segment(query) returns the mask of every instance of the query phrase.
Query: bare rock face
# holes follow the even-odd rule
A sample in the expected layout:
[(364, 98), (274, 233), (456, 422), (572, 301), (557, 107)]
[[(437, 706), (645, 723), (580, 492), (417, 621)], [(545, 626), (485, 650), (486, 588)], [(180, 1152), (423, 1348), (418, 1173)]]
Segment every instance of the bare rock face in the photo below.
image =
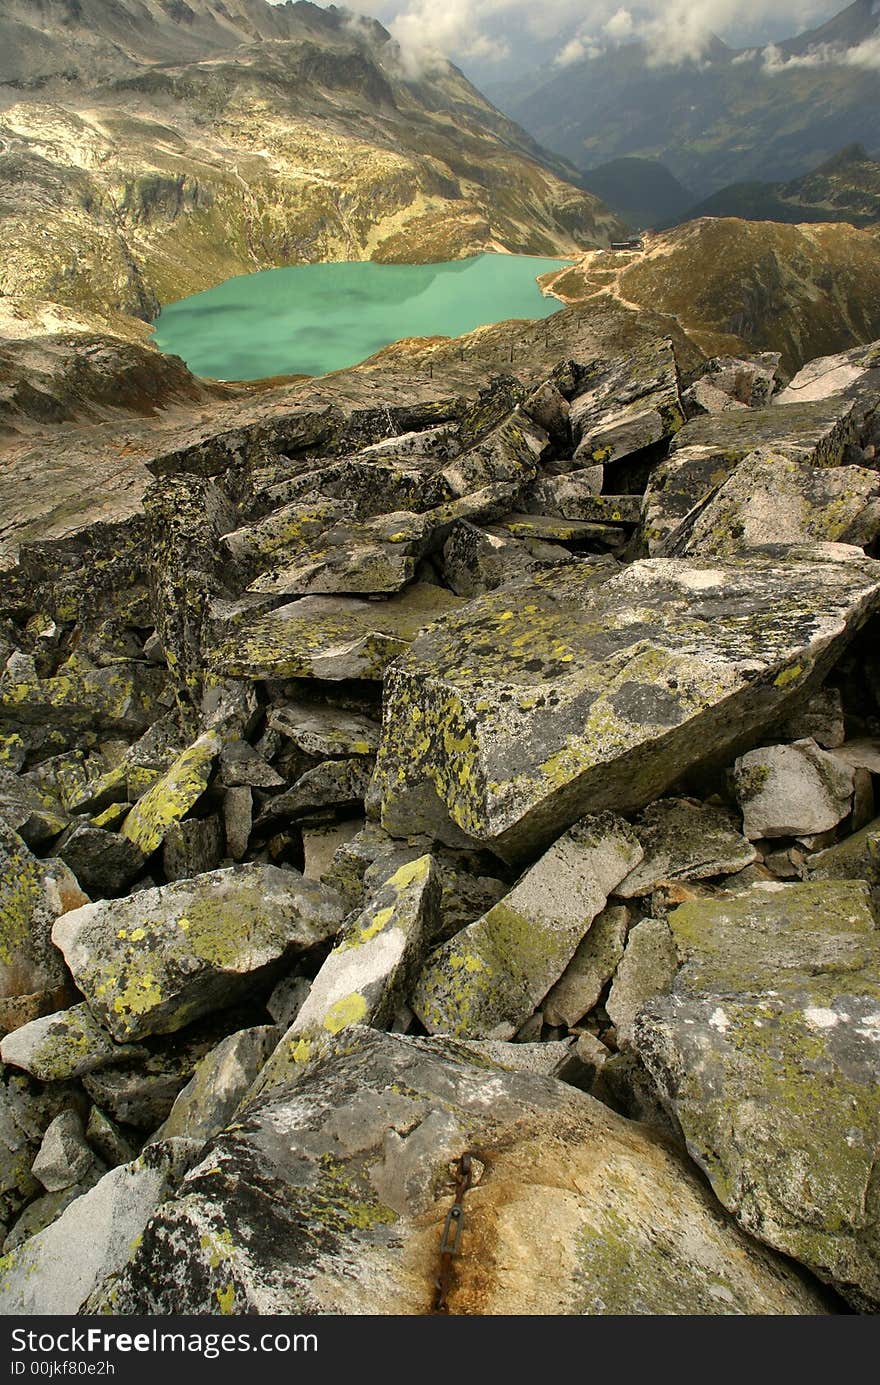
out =
[(462, 1248), (448, 1291), (447, 1311), (460, 1314), (755, 1313), (825, 1312), (823, 1301), (784, 1261), (740, 1234), (665, 1144), (582, 1093), (549, 1078), (494, 1067), (451, 1041), (416, 1039), (356, 1027), (305, 1066), (297, 1079), (270, 1089), (240, 1111), (234, 1127), (221, 1136), (149, 1223), (127, 1269), (91, 1296), (88, 1311), (131, 1313), (360, 1313), (429, 1313), (436, 1298), (440, 1240), (462, 1150), (480, 1150), (475, 1185), (466, 1194)]
[(376, 772), (383, 824), (391, 832), (421, 830), (443, 837), (449, 823), (508, 858), (528, 856), (586, 810), (637, 808), (662, 792), (692, 764), (730, 749), (778, 717), (788, 699), (840, 649), (880, 600), (880, 568), (852, 548), (829, 546), (740, 559), (640, 561), (614, 576), (591, 564), (573, 565), (471, 603), (418, 638), (387, 675), (385, 723)]

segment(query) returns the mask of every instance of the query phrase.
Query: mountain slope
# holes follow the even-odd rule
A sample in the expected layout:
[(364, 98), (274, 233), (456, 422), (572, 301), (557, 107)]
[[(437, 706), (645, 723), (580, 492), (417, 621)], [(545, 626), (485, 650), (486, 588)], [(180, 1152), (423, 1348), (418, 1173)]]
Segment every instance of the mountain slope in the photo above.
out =
[[(543, 143), (585, 170), (600, 162), (626, 156), (660, 159), (678, 179), (704, 197), (730, 182), (791, 178), (819, 165), (844, 146), (858, 140), (869, 148), (880, 147), (880, 72), (839, 58), (880, 32), (872, 0), (857, 0), (827, 25), (778, 45), (771, 53), (737, 52), (715, 39), (700, 63), (652, 66), (645, 46), (635, 42), (565, 67), (543, 68), (529, 85), (521, 82), (497, 97), (503, 108)], [(838, 50), (838, 61), (830, 61), (831, 50)]]
[(49, 300), (80, 309), (116, 309), (148, 320), (160, 305), (238, 273), (272, 265), (331, 259), (438, 260), (494, 248), (538, 254), (565, 254), (619, 234), (620, 224), (596, 199), (564, 180), (567, 170), (481, 97), (453, 66), (417, 81), (407, 80), (397, 47), (380, 25), (302, 3), (275, 7), (253, 0), (8, 0), (0, 20), (1, 79), (14, 90), (0, 110), (0, 207), (6, 250), (0, 270), (0, 293)]
[(722, 189), (687, 212), (687, 219), (705, 216), (728, 217), (796, 223), (842, 221), (861, 227), (880, 225), (880, 161), (871, 158), (860, 144), (847, 147), (833, 158), (803, 177), (783, 183), (759, 182), (734, 184)]
[(845, 224), (794, 225), (705, 218), (648, 238), (644, 254), (588, 253), (575, 265), (541, 281), (567, 303), (585, 303), (600, 312), (611, 302), (669, 317), (708, 355), (760, 350), (780, 350), (784, 369), (793, 373), (812, 357), (829, 354), (880, 338), (880, 243), (875, 236)]
[(582, 185), (603, 201), (635, 229), (649, 226), (670, 224), (680, 219), (693, 202), (693, 195), (657, 160), (630, 157), (617, 159), (586, 171), (581, 178)]

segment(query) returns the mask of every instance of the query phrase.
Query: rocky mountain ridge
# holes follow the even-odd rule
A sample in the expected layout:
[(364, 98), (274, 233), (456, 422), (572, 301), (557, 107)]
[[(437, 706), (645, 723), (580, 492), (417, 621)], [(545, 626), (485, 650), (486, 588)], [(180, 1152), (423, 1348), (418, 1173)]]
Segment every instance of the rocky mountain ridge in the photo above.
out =
[(589, 252), (558, 274), (542, 276), (543, 287), (568, 303), (579, 303), (598, 311), (607, 301), (663, 316), (707, 355), (769, 349), (780, 351), (785, 370), (792, 374), (814, 356), (874, 340), (880, 330), (880, 243), (875, 235), (842, 222), (796, 225), (728, 218), (701, 218), (648, 237), (643, 250), (630, 253)]
[(691, 209), (688, 217), (719, 216), (794, 223), (844, 221), (861, 228), (877, 228), (880, 224), (880, 162), (869, 155), (861, 144), (854, 144), (847, 147), (816, 169), (799, 178), (777, 183), (763, 182), (736, 184), (725, 188)]
[[(56, 486), (17, 509), (0, 574), (0, 985), (3, 1132), (1, 1310), (8, 1313), (828, 1313), (877, 1310), (880, 1276), (873, 1186), (878, 1134), (878, 850), (880, 542), (880, 356), (877, 343), (810, 363), (785, 385), (778, 354), (704, 359), (678, 328), (610, 300), (598, 311), (574, 306), (539, 324), (503, 324), (464, 341), (395, 349), (339, 377), (200, 399), (151, 419), (56, 426)], [(102, 449), (127, 475), (96, 516), (86, 489)], [(460, 1255), (443, 1260), (442, 1230), (455, 1198), (464, 1216)], [(26, 452), (12, 449), (9, 474), (22, 493)]]

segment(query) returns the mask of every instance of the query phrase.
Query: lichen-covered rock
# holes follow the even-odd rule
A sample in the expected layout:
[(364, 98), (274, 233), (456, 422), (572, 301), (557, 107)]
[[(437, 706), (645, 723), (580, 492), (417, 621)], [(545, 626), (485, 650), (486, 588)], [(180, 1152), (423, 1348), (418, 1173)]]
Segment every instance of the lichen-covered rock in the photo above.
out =
[(0, 820), (0, 1032), (8, 1031), (64, 1004), (69, 983), (61, 956), (51, 943), (51, 928), (57, 916), (88, 901), (66, 864), (56, 860), (40, 860), (33, 856), (19, 836)]
[(290, 789), (270, 800), (260, 816), (260, 823), (284, 817), (295, 818), (319, 809), (336, 808), (352, 808), (362, 804), (367, 793), (374, 765), (373, 757), (356, 756), (348, 758), (327, 760), (305, 772)]
[(162, 867), (167, 881), (184, 879), (208, 872), (218, 867), (223, 856), (224, 838), (223, 826), (218, 814), (213, 814), (205, 818), (192, 818), (170, 823), (166, 828), (162, 851)]
[(168, 827), (185, 816), (204, 792), (221, 746), (221, 739), (216, 731), (211, 730), (204, 733), (174, 761), (167, 771), (144, 795), (125, 818), (121, 828), (121, 835), (134, 844), (146, 857), (162, 844)]
[(578, 946), (565, 971), (541, 1003), (544, 1020), (549, 1025), (562, 1025), (571, 1028), (595, 1006), (623, 956), (631, 912), (624, 905), (610, 905), (601, 911)]
[(62, 1111), (55, 1117), (47, 1128), (31, 1170), (35, 1178), (50, 1192), (58, 1192), (81, 1181), (94, 1161), (94, 1154), (86, 1141), (82, 1121), (78, 1113), (72, 1107)]
[(571, 401), (570, 420), (576, 446), (574, 456), (582, 464), (616, 462), (677, 432), (685, 420), (678, 391), (678, 378), (671, 342), (660, 338), (647, 338), (642, 344), (640, 351), (596, 364), (586, 382), (588, 386)]
[(246, 678), (318, 678), (336, 681), (352, 678), (380, 679), (387, 664), (403, 652), (428, 623), (461, 605), (460, 599), (439, 587), (415, 582), (398, 595), (381, 602), (344, 597), (320, 596), (306, 597), (266, 614), (249, 618), (241, 627), (229, 632), (209, 657), (214, 671)]
[(22, 1069), (43, 1082), (66, 1081), (103, 1067), (135, 1060), (147, 1055), (139, 1046), (115, 1043), (107, 1030), (96, 1020), (84, 1002), (65, 1010), (33, 1020), (10, 1033), (0, 1043), (0, 1058), (8, 1065)]
[(867, 887), (863, 882), (767, 883), (738, 895), (690, 901), (668, 916), (681, 967), (670, 995), (649, 1002), (635, 1022), (633, 1043), (685, 1135), (690, 1154), (705, 1172), (721, 1202), (750, 1233), (803, 1263), (857, 1306), (875, 1311), (880, 1301), (880, 1242), (874, 1202), (880, 1117), (880, 941)]
[(330, 527), (311, 545), (292, 557), (279, 561), (250, 584), (248, 591), (279, 596), (301, 596), (319, 594), (374, 594), (398, 592), (414, 578), (417, 560), (427, 548), (432, 527), (426, 517), (407, 512), (397, 512), (363, 524), (340, 521)]
[(453, 828), (510, 859), (533, 854), (584, 812), (609, 807), (625, 811), (643, 807), (702, 759), (752, 745), (810, 679), (818, 679), (880, 601), (880, 566), (847, 546), (824, 545), (733, 559), (645, 559), (610, 577), (602, 565), (576, 563), (486, 596), (426, 630), (387, 673), (384, 723), (375, 781), (384, 828), (399, 835), (422, 831), (443, 840)]
[(17, 833), (29, 847), (37, 847), (57, 836), (68, 826), (70, 819), (69, 814), (60, 800), (24, 777), (14, 773), (9, 769), (0, 769), (0, 822)]
[(805, 865), (809, 878), (820, 880), (834, 879), (839, 880), (861, 879), (874, 886), (880, 885), (880, 818), (876, 818), (862, 829), (837, 843), (808, 857)]
[(335, 934), (342, 922), (342, 904), (334, 892), (291, 871), (257, 864), (222, 869), (122, 899), (91, 904), (61, 916), (52, 933), (92, 1011), (119, 1041), (177, 1030), (192, 1020), (234, 999), (251, 978), (292, 955), (297, 948), (308, 948)]
[(31, 672), (21, 676), (8, 666), (0, 675), (0, 721), (11, 719), (24, 725), (51, 726), (71, 741), (83, 730), (93, 729), (130, 734), (141, 733), (160, 712), (159, 698), (165, 683), (165, 672), (145, 663), (121, 661), (97, 668), (73, 655), (52, 677), (40, 678)]
[(769, 449), (777, 458), (807, 463), (811, 467), (835, 467), (841, 464), (845, 446), (857, 435), (852, 403), (835, 397), (827, 400), (761, 408), (704, 415), (686, 424), (674, 437), (669, 456), (654, 468), (645, 493), (642, 535), (650, 555), (662, 552), (667, 538), (705, 497), (724, 483), (745, 457), (759, 449)]
[(743, 832), (752, 840), (792, 836), (807, 836), (824, 832), (836, 826), (852, 810), (854, 775), (852, 767), (821, 748), (810, 738), (788, 745), (767, 746), (748, 752), (736, 761), (733, 774), (734, 791), (743, 813)]
[(548, 449), (549, 439), (546, 432), (522, 412), (515, 410), (473, 447), (448, 464), (442, 474), (454, 495), (459, 496), (479, 490), (496, 482), (515, 482), (525, 485), (536, 476), (539, 462)]
[(443, 572), (446, 583), (458, 596), (470, 598), (495, 589), (525, 575), (544, 570), (551, 564), (571, 561), (570, 556), (563, 550), (555, 548), (550, 556), (536, 557), (527, 545), (516, 538), (508, 531), (497, 526), (485, 530), (462, 520), (455, 525), (443, 549)]
[(138, 1160), (108, 1172), (95, 1186), (71, 1203), (54, 1223), (11, 1251), (0, 1264), (0, 1315), (74, 1315), (81, 1309), (91, 1292), (123, 1268), (151, 1216), (172, 1190), (195, 1153), (187, 1142), (178, 1140), (151, 1147)]
[(69, 1089), (55, 1085), (40, 1087), (22, 1074), (4, 1070), (0, 1074), (0, 1235), (4, 1235), (26, 1204), (43, 1191), (30, 1169), (47, 1128), (60, 1111), (71, 1105), (75, 1098)]
[(173, 1137), (181, 1137), (204, 1144), (225, 1127), (278, 1041), (278, 1030), (273, 1026), (257, 1026), (230, 1034), (200, 1060), (191, 1079), (178, 1095), (166, 1120), (148, 1143), (153, 1143)]
[(336, 1034), (352, 1024), (364, 1023), (378, 1026), (389, 1025), (401, 1000), (406, 996), (432, 931), (436, 930), (441, 891), (439, 871), (431, 856), (425, 855), (398, 868), (377, 892), (366, 909), (352, 920), (318, 973), (303, 1004), (268, 1067), (274, 1082), (285, 1063), (301, 1061), (309, 1046), (309, 1035), (319, 1030)]
[(668, 990), (676, 974), (678, 964), (675, 946), (666, 922), (662, 919), (645, 918), (630, 931), (623, 956), (617, 968), (606, 1004), (608, 1015), (616, 1027), (618, 1046), (627, 1046), (631, 1041), (635, 1017), (649, 999)]
[(872, 542), (880, 531), (880, 475), (862, 466), (819, 467), (777, 454), (773, 449), (760, 449), (739, 463), (729, 478), (667, 537), (662, 550), (668, 556), (732, 554), (767, 545), (812, 542), (838, 542), (864, 546)]
[(665, 798), (653, 803), (639, 814), (635, 822), (635, 831), (644, 852), (644, 859), (615, 889), (614, 894), (626, 899), (649, 895), (660, 881), (702, 879), (734, 873), (747, 867), (756, 860), (756, 850), (737, 828), (732, 812), (691, 799)]
[(430, 1033), (451, 1033), (457, 1037), (510, 1039), (531, 1014), (568, 965), (580, 941), (605, 904), (608, 894), (641, 858), (641, 849), (627, 824), (610, 813), (583, 819), (562, 836), (495, 906), (474, 923), (457, 934), (431, 956), (420, 973), (410, 1005)]
[(268, 726), (290, 740), (306, 754), (325, 757), (367, 756), (378, 749), (380, 725), (370, 717), (343, 709), (295, 702), (288, 700), (281, 707), (271, 709), (267, 718)]
[(128, 1266), (89, 1299), (88, 1311), (121, 1314), (196, 1313), (427, 1314), (435, 1304), (441, 1234), (452, 1200), (458, 1159), (464, 1150), (479, 1150), (480, 1179), (465, 1196), (464, 1232), (448, 1291), (447, 1311), (455, 1315), (689, 1313), (801, 1314), (829, 1312), (821, 1296), (784, 1261), (742, 1234), (665, 1143), (583, 1093), (548, 1077), (503, 1070), (452, 1042), (387, 1034), (362, 1028), (346, 1031), (291, 1081), (268, 1089), (245, 1107), (146, 1227)]

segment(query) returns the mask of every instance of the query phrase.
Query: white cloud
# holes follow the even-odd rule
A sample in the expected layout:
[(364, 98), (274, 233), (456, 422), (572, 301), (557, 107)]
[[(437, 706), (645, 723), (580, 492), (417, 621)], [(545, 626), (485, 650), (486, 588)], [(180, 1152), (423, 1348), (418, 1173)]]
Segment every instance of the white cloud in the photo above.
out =
[(826, 43), (813, 46), (804, 53), (787, 55), (775, 44), (767, 45), (762, 54), (762, 64), (764, 71), (773, 74), (804, 68), (816, 68), (828, 66), (851, 67), (880, 71), (880, 33), (851, 48), (844, 48)]
[[(345, 8), (380, 19), (400, 44), (402, 62), (412, 75), (439, 64), (443, 57), (465, 64), (501, 62), (515, 49), (521, 59), (532, 40), (536, 49), (558, 37), (553, 61), (563, 66), (593, 58), (606, 49), (639, 40), (646, 44), (653, 65), (675, 65), (685, 61), (703, 61), (713, 34), (738, 45), (751, 41), (768, 71), (779, 70), (764, 44), (769, 36), (796, 34), (833, 15), (846, 0), (777, 0), (769, 17), (765, 0), (638, 0), (624, 7), (619, 0), (496, 0), (347, 0)], [(847, 56), (850, 65), (877, 66), (879, 41), (871, 40)], [(797, 65), (814, 65), (831, 59), (799, 60)]]
[(634, 21), (631, 13), (628, 9), (621, 8), (610, 17), (603, 27), (603, 32), (613, 40), (622, 40), (632, 36), (634, 29)]

